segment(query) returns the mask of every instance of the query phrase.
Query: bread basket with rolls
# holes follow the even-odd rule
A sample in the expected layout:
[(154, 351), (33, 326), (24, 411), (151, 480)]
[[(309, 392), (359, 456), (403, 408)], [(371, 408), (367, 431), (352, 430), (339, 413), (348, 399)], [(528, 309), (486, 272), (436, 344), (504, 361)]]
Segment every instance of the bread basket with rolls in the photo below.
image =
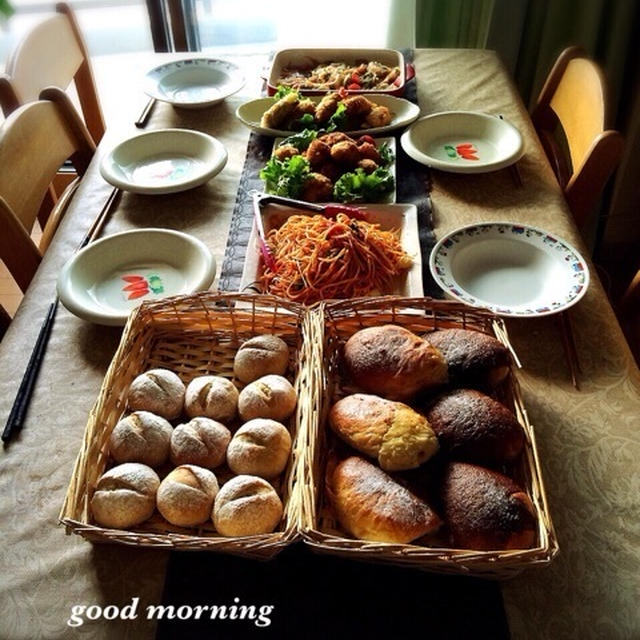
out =
[(493, 314), (455, 302), (416, 298), (379, 297), (326, 303), (312, 317), (311, 334), (315, 375), (311, 376), (314, 421), (309, 421), (298, 442), (298, 486), (302, 495), (301, 531), (305, 542), (316, 551), (445, 573), (457, 573), (492, 578), (508, 578), (527, 568), (549, 564), (558, 549), (541, 476), (534, 431), (528, 419), (514, 372), (516, 359), (502, 320)]
[(300, 498), (296, 483), (299, 451), (298, 439), (311, 415), (307, 410), (315, 384), (306, 377), (312, 372), (308, 314), (300, 305), (268, 296), (206, 292), (145, 303), (131, 315), (89, 418), (59, 519), (68, 531), (81, 535), (92, 542), (222, 552), (258, 558), (270, 558), (299, 537)]

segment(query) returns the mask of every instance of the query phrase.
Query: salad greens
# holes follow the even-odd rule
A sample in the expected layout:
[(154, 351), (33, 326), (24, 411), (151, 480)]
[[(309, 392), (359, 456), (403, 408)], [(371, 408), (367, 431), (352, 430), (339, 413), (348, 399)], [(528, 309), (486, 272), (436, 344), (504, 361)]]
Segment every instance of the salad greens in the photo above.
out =
[(310, 167), (308, 162), (302, 155), (296, 155), (283, 160), (279, 160), (273, 156), (267, 164), (260, 172), (260, 178), (264, 180), (267, 192), (276, 195), (294, 198), (298, 197), (310, 172)]
[(294, 147), (301, 152), (307, 149), (313, 140), (320, 134), (317, 130), (305, 129), (303, 131), (289, 136), (281, 141), (278, 146), (285, 146), (289, 145)]
[(354, 172), (346, 173), (341, 176), (336, 182), (334, 186), (333, 193), (337, 202), (376, 202), (382, 199), (389, 192), (394, 188), (395, 184), (393, 176), (387, 169), (380, 167), (368, 175), (362, 168), (356, 168)]

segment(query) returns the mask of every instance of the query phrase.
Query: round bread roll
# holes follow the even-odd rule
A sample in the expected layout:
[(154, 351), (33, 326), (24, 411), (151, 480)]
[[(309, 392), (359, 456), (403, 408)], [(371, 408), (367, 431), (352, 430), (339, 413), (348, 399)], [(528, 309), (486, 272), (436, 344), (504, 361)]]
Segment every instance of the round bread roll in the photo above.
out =
[(291, 383), (284, 377), (277, 375), (267, 375), (251, 383), (241, 391), (238, 402), (238, 409), (241, 417), (245, 422), (257, 418), (269, 418), (280, 421), (289, 417), (294, 411), (297, 401), (297, 395)]
[(188, 423), (179, 425), (173, 430), (171, 441), (171, 460), (174, 465), (179, 466), (185, 464), (191, 464), (212, 469), (222, 464), (225, 460), (227, 448), (231, 439), (231, 432), (221, 423), (206, 417), (197, 417), (191, 419)]
[(443, 386), (447, 381), (447, 364), (441, 353), (429, 343), (405, 328), (395, 325), (385, 325), (360, 330), (351, 336), (344, 346), (344, 361), (355, 384), (364, 391), (393, 400), (408, 400), (420, 390)]
[(185, 397), (185, 409), (190, 418), (204, 416), (225, 423), (232, 421), (236, 414), (238, 402), (238, 391), (231, 381), (223, 377), (217, 376), (200, 376), (192, 380), (187, 387)]
[(168, 474), (160, 484), (157, 494), (157, 506), (162, 516), (169, 522), (177, 526), (189, 527), (198, 525), (207, 521), (211, 516), (213, 504), (219, 488), (216, 476), (212, 471), (195, 465), (181, 465)]
[(254, 475), (269, 479), (278, 476), (286, 466), (291, 449), (291, 437), (285, 426), (275, 420), (258, 418), (245, 423), (234, 435), (227, 450), (227, 464), (235, 474), (243, 474)]
[(183, 408), (185, 392), (185, 386), (178, 376), (170, 370), (158, 368), (150, 370), (136, 377), (130, 387), (128, 394), (128, 403), (131, 410), (136, 411), (140, 410), (152, 412), (169, 420), (173, 420), (179, 416)]
[(91, 501), (91, 511), (96, 522), (101, 526), (119, 528), (125, 528), (137, 525), (150, 518), (154, 511), (156, 504), (156, 493), (160, 484), (160, 479), (154, 470), (144, 464), (134, 463), (126, 463), (112, 468), (101, 476)]
[(173, 428), (167, 420), (147, 411), (137, 411), (120, 420), (114, 428), (110, 436), (109, 445), (111, 455), (117, 463), (132, 462), (138, 462), (153, 467), (161, 466), (168, 459), (170, 451), (170, 445)]
[(221, 489), (216, 497), (213, 510), (213, 521), (216, 529), (222, 536), (244, 536), (268, 533), (272, 532), (281, 520), (283, 513), (283, 505), (274, 488), (264, 479), (249, 475), (238, 475), (227, 482)]
[(283, 375), (287, 369), (289, 357), (289, 351), (286, 343), (280, 338), (274, 335), (260, 335), (252, 338), (243, 343), (238, 350), (234, 359), (234, 375), (245, 384), (269, 374)]

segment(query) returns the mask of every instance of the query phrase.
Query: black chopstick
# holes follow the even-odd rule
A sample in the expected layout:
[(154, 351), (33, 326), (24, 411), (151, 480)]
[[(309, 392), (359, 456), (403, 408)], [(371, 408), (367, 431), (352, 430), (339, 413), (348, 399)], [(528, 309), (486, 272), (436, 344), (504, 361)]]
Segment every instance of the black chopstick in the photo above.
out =
[[(1, 437), (3, 442), (8, 442), (22, 427), (44, 356), (49, 338), (51, 334), (60, 298), (56, 295), (55, 299), (50, 306), (41, 327), (12, 407)], [(120, 189), (114, 187), (103, 207), (79, 245), (77, 251), (82, 249), (99, 235), (121, 193)]]
[(572, 384), (576, 390), (580, 390), (578, 375), (581, 371), (575, 340), (568, 311), (563, 311), (558, 314), (558, 320), (560, 327), (565, 355), (569, 369), (570, 377), (571, 375)]
[(150, 116), (154, 106), (155, 106), (156, 100), (155, 98), (150, 98), (146, 104), (139, 117), (134, 123), (137, 128), (143, 128), (145, 127)]
[[(517, 162), (515, 162), (507, 167), (512, 178), (515, 184), (519, 188), (523, 188), (523, 183), (522, 176), (519, 169)], [(504, 121), (502, 114), (498, 114), (498, 118)]]

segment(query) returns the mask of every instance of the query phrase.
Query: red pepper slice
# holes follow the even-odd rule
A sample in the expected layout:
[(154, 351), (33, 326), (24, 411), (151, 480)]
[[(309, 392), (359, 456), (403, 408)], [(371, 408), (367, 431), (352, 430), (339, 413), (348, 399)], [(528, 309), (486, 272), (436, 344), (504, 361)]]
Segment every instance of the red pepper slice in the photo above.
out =
[(361, 87), (359, 84), (355, 83), (350, 83), (347, 87), (348, 90), (356, 91), (361, 89)]

